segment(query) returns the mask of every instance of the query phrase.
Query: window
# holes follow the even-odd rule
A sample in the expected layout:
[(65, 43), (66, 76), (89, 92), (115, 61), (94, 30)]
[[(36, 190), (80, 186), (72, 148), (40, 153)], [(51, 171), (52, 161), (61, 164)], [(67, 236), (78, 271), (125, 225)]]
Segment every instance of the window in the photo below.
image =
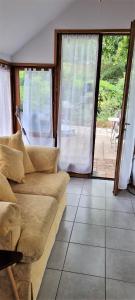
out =
[(12, 119), (11, 102), (11, 93), (10, 74), (10, 69), (9, 69), (5, 66), (0, 66), (0, 136), (10, 135), (12, 132)]
[(48, 70), (26, 69), (22, 71), (19, 71), (20, 89), (20, 114), (23, 127), (25, 130), (27, 135), (25, 139), (25, 143), (29, 143), (32, 145), (42, 145), (53, 146), (53, 133), (52, 110), (52, 70), (50, 69)]

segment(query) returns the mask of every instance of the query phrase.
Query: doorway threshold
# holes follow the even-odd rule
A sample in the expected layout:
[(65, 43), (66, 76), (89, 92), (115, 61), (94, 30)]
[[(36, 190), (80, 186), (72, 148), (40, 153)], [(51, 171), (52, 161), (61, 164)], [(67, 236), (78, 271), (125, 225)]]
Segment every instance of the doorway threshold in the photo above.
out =
[(92, 174), (91, 179), (94, 179), (105, 180), (110, 181), (114, 181), (114, 178), (112, 178), (102, 177), (93, 175)]

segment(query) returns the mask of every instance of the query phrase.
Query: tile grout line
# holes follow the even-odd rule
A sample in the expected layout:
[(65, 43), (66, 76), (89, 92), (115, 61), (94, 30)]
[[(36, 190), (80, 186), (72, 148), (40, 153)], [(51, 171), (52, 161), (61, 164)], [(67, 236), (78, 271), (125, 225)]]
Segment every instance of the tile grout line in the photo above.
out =
[[(110, 209), (105, 208), (104, 210), (104, 208), (100, 208), (87, 206), (83, 206), (79, 205), (80, 208), (95, 210), (102, 211), (106, 210), (108, 212), (113, 212), (126, 214), (130, 214), (135, 215), (135, 211), (133, 207), (132, 201), (135, 201), (135, 200), (129, 199), (128, 200), (131, 200), (132, 207), (132, 211), (129, 210), (128, 212), (128, 210), (126, 211)], [(78, 207), (78, 205), (74, 206), (76, 205), (66, 205), (69, 206), (74, 207)], [(104, 199), (106, 197), (100, 197), (100, 199)], [(84, 196), (83, 194), (79, 194), (81, 195), (77, 195), (80, 196)], [(125, 201), (128, 199), (124, 199), (123, 201)], [(94, 197), (92, 195), (88, 195), (90, 196)], [(123, 199), (119, 198), (119, 200), (121, 200)]]
[[(85, 208), (92, 210), (104, 211), (105, 210), (108, 212), (113, 212), (126, 214), (130, 214), (134, 215), (135, 214), (134, 210), (133, 212), (131, 211), (125, 211), (109, 209), (105, 208), (107, 209), (101, 208), (99, 208), (87, 206), (80, 206), (82, 205), (78, 206), (81, 208), (87, 209)], [(77, 206), (79, 205), (73, 206), (75, 205), (68, 205), (66, 206), (75, 207), (79, 207)], [(80, 196), (82, 196), (81, 194)], [(125, 201), (124, 199), (123, 201)]]
[[(106, 247), (95, 245), (84, 243), (75, 242), (71, 241), (73, 242), (70, 241), (70, 244), (78, 245), (83, 246), (87, 246), (93, 248), (99, 248), (104, 249), (106, 248), (108, 250), (112, 250), (121, 252), (125, 252), (135, 254), (135, 251), (128, 250), (116, 248)], [(69, 244), (69, 242), (62, 240), (56, 240), (57, 242)], [(63, 269), (62, 267), (61, 272)], [(60, 269), (55, 269), (58, 270)]]
[[(72, 271), (61, 269), (63, 270), (52, 268), (47, 268), (47, 270), (57, 271), (62, 272), (74, 274), (79, 275), (92, 277), (96, 278), (105, 279), (105, 278), (105, 277), (103, 277), (99, 275), (90, 274), (86, 273), (83, 273)], [(116, 278), (111, 277), (107, 277), (106, 278), (107, 279), (120, 282), (131, 284), (135, 284), (135, 281), (128, 281)]]
[[(83, 273), (72, 271), (61, 269), (63, 270), (52, 268), (46, 268), (49, 270), (62, 272), (63, 274), (63, 272), (68, 273), (79, 275), (92, 277), (104, 279), (106, 278), (99, 275), (98, 277), (98, 275), (94, 275), (87, 273)], [(115, 278), (114, 280), (116, 280)]]
[[(76, 217), (79, 205), (81, 196), (81, 193), (79, 195), (79, 199), (76, 211), (73, 222), (71, 231), (69, 239), (67, 248), (64, 260), (63, 265), (61, 272), (61, 273), (58, 285), (55, 297), (55, 300), (57, 300), (58, 292), (60, 285), (62, 276), (64, 269), (65, 262), (67, 257), (68, 249), (69, 249), (70, 241), (73, 230), (73, 229), (75, 222)], [(81, 191), (82, 192), (84, 184), (84, 181), (82, 185)]]
[[(128, 228), (122, 227), (116, 227), (108, 225), (106, 225), (107, 228), (114, 229), (122, 230), (133, 231), (134, 233), (135, 229)], [(105, 225), (92, 223), (86, 223), (77, 221), (74, 223), (79, 224), (92, 226), (103, 227), (104, 229)], [(65, 222), (70, 222), (73, 223), (70, 221), (65, 220)]]
[[(100, 227), (105, 228), (105, 225), (98, 224), (92, 223), (87, 223), (76, 221), (75, 220), (75, 224), (79, 224), (91, 226)], [(107, 228), (112, 229), (124, 230), (129, 231), (133, 231), (134, 233), (135, 229), (128, 228), (122, 227), (118, 227), (114, 226), (106, 225)], [(73, 221), (63, 220), (62, 223), (65, 222), (69, 223), (73, 223)], [(60, 241), (67, 242), (67, 240), (62, 240), (56, 239), (56, 241)]]
[[(135, 214), (133, 210), (133, 212), (129, 211), (114, 210), (112, 209), (113, 210), (109, 209), (105, 208), (106, 209), (93, 207), (84, 206), (86, 207), (82, 206), (78, 206), (81, 208), (85, 208), (93, 210), (97, 210), (102, 211), (106, 210), (108, 212), (115, 212), (116, 214), (116, 212), (120, 213), (129, 214)], [(68, 205), (71, 206), (73, 205)], [(123, 201), (125, 201), (124, 199)], [(74, 205), (73, 207), (75, 207)]]
[(131, 202), (133, 211), (134, 217), (135, 215), (135, 210), (133, 205), (133, 201), (135, 201), (135, 200), (131, 199)]
[[(116, 248), (106, 247), (96, 245), (84, 243), (82, 243), (70, 241), (70, 244), (78, 245), (82, 246), (86, 246), (94, 248), (99, 248), (104, 249), (106, 248), (108, 250), (112, 250), (121, 252), (125, 252), (135, 254), (135, 251), (128, 250)], [(68, 244), (69, 242), (62, 240), (64, 241), (60, 240), (56, 240), (57, 242), (64, 243)], [(63, 270), (62, 268), (61, 270)]]

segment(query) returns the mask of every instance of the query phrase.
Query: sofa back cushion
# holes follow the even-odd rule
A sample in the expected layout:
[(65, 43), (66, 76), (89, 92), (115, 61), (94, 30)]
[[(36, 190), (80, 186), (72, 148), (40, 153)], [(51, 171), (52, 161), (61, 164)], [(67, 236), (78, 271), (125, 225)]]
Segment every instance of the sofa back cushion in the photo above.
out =
[(14, 181), (19, 183), (23, 182), (24, 176), (23, 156), (23, 153), (20, 151), (16, 150), (4, 145), (0, 145), (0, 172), (7, 178)]
[(1, 173), (0, 174), (0, 201), (15, 202), (16, 202), (16, 198), (12, 190), (8, 181), (5, 176)]
[(36, 172), (44, 172), (49, 174), (50, 173), (56, 173), (57, 171), (57, 167), (60, 150), (58, 148), (50, 147), (29, 146), (26, 148), (32, 162), (35, 168)]

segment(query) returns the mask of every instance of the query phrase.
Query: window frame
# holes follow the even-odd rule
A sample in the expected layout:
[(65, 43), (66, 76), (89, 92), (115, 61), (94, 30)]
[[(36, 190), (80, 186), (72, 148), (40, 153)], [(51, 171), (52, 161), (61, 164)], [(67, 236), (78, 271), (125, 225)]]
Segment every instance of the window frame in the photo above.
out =
[[(98, 97), (99, 91), (100, 73), (101, 65), (102, 45), (102, 41), (103, 35), (129, 35), (130, 37), (130, 29), (56, 29), (55, 32), (55, 55), (54, 59), (56, 67), (55, 68), (55, 106), (56, 118), (55, 122), (56, 130), (56, 139), (55, 137), (56, 143), (56, 147), (57, 145), (57, 132), (58, 116), (59, 106), (60, 88), (60, 84), (61, 64), (61, 53), (62, 39), (62, 35), (67, 34), (71, 35), (76, 34), (86, 34), (91, 34), (95, 35), (95, 34), (99, 35), (99, 50), (98, 57), (97, 76), (95, 94), (95, 100), (94, 119), (93, 140), (93, 161), (94, 159), (94, 154), (95, 140), (96, 120), (97, 115)], [(70, 173), (71, 176), (87, 178), (95, 178), (97, 177), (93, 176), (93, 172), (92, 170), (92, 174), (87, 174), (83, 175), (78, 173)], [(105, 177), (101, 178), (104, 179), (108, 179)]]
[[(42, 64), (25, 64), (21, 63), (23, 64), (16, 64), (14, 67), (14, 91), (15, 107), (20, 105), (21, 100), (20, 97), (20, 87), (19, 76), (19, 72), (25, 70), (25, 69), (38, 70), (36, 71), (44, 70), (46, 71), (51, 70), (52, 78), (52, 117), (53, 133), (53, 137), (55, 140), (54, 131), (54, 114), (55, 116), (54, 109), (54, 67), (53, 65), (45, 64), (46, 65)], [(15, 133), (20, 127), (18, 123), (16, 119), (15, 126)]]
[(12, 73), (12, 67), (11, 63), (5, 60), (0, 59), (0, 66), (4, 67), (2, 68), (7, 68), (9, 70), (10, 74), (10, 80), (11, 96), (11, 107), (12, 123), (12, 132), (14, 132), (15, 125), (14, 120), (15, 122), (14, 115), (14, 103), (13, 98), (14, 100), (13, 93), (13, 88)]

